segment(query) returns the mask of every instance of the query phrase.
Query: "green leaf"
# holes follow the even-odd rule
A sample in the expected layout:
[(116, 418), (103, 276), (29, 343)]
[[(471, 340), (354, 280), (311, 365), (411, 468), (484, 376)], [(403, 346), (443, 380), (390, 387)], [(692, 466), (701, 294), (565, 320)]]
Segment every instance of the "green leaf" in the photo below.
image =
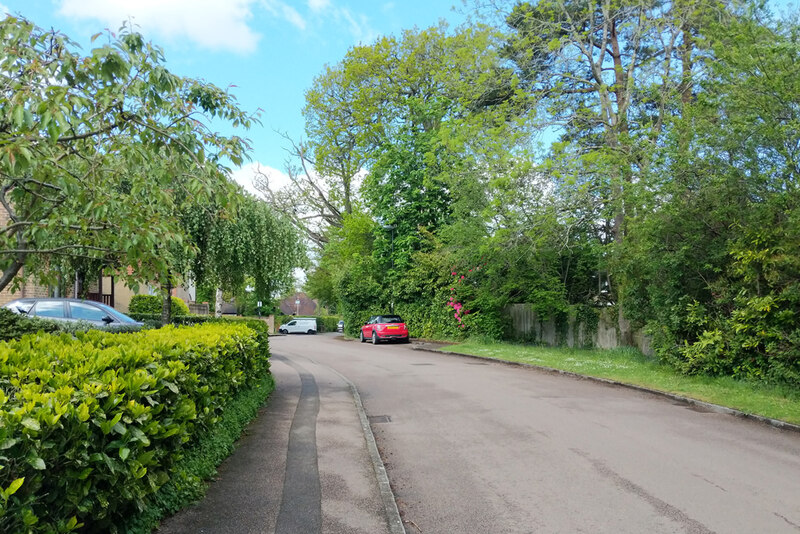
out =
[(33, 458), (28, 460), (28, 462), (34, 469), (38, 470), (42, 470), (46, 469), (46, 465), (43, 459), (39, 457), (35, 457)]
[(5, 500), (16, 492), (24, 483), (25, 477), (23, 477), (14, 480), (2, 493)]
[(38, 421), (29, 417), (27, 417), (22, 419), (21, 423), (24, 427), (37, 432), (41, 429), (40, 425)]

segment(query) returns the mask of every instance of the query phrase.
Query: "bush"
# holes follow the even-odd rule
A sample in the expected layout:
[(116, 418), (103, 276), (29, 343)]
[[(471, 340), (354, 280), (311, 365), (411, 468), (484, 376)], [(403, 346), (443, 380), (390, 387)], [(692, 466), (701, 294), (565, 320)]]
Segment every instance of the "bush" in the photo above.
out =
[(67, 333), (71, 334), (93, 330), (100, 330), (115, 333), (122, 333), (138, 331), (141, 327), (134, 325), (126, 325), (113, 327), (99, 326), (87, 321), (61, 321), (29, 317), (17, 314), (5, 308), (0, 308), (0, 341), (6, 341), (20, 338), (24, 335), (41, 332), (46, 333)]
[(131, 513), (146, 508), (148, 496), (167, 483), (176, 462), (220, 420), (222, 407), (239, 392), (263, 380), (269, 371), (267, 340), (245, 325), (228, 323), (179, 328), (171, 327), (128, 334), (112, 334), (95, 330), (68, 335), (27, 335), (18, 341), (0, 342), (0, 458), (4, 467), (0, 472), (0, 532), (66, 532), (81, 527), (90, 532), (114, 532)]
[(18, 339), (24, 335), (39, 332), (49, 333), (57, 331), (58, 327), (54, 321), (46, 321), (35, 318), (30, 318), (17, 314), (6, 308), (0, 308), (0, 341), (5, 341), (14, 339)]
[(198, 443), (186, 451), (185, 455), (174, 465), (170, 480), (149, 498), (147, 508), (140, 513), (133, 515), (122, 530), (128, 534), (149, 534), (155, 531), (161, 519), (175, 513), (185, 506), (202, 498), (207, 487), (206, 481), (216, 474), (216, 467), (233, 452), (235, 444), (250, 421), (255, 417), (274, 387), (274, 379), (269, 375), (250, 388), (242, 391), (224, 407), (222, 416), (217, 424), (213, 425)]
[[(158, 295), (134, 295), (129, 305), (129, 315), (132, 313), (157, 314), (160, 318), (162, 312), (163, 302), (162, 297)], [(188, 307), (184, 301), (177, 297), (171, 297), (172, 315), (179, 316), (188, 315), (190, 312)]]
[[(218, 317), (203, 315), (185, 315), (172, 318), (172, 324), (177, 325), (193, 325), (209, 323), (226, 323), (243, 324), (257, 332), (259, 342), (266, 346), (268, 345), (269, 327), (265, 320), (254, 318), (231, 316)], [(161, 314), (129, 313), (130, 317), (145, 324), (145, 327), (154, 328), (161, 328)]]

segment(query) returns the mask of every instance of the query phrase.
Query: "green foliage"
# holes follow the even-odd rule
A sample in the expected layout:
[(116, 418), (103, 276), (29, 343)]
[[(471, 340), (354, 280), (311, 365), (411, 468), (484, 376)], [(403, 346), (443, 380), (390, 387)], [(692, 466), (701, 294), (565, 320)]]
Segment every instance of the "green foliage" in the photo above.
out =
[(47, 333), (58, 331), (58, 325), (53, 321), (46, 321), (35, 318), (30, 318), (17, 314), (6, 308), (0, 308), (0, 341), (18, 339), (24, 335), (40, 332)]
[[(129, 312), (133, 314), (157, 314), (160, 316), (164, 299), (158, 295), (134, 295), (131, 299), (129, 306)], [(180, 316), (189, 314), (189, 308), (183, 300), (177, 297), (171, 297), (171, 313), (175, 316)]]
[(199, 284), (218, 287), (242, 297), (246, 284), (253, 284), (251, 299), (271, 302), (272, 295), (286, 291), (292, 287), (294, 269), (306, 263), (305, 248), (296, 230), (267, 204), (248, 194), (238, 194), (229, 209), (198, 209), (192, 206), (183, 214), (182, 220), (193, 240), (201, 250), (192, 263), (192, 271)]
[(212, 324), (181, 328), (172, 327), (129, 334), (113, 334), (91, 331), (70, 336), (36, 335), (0, 344), (0, 434), (3, 468), (0, 472), (0, 486), (7, 494), (0, 506), (0, 530), (11, 532), (66, 532), (83, 523), (85, 530), (115, 532), (128, 515), (145, 507), (149, 496), (168, 481), (176, 461), (221, 419), (221, 410), (236, 394), (261, 382), (269, 370), (267, 342), (244, 324)]
[[(656, 354), (683, 373), (725, 375), (797, 386), (800, 382), (800, 249), (800, 194), (797, 188), (800, 78), (796, 74), (800, 36), (797, 18), (774, 18), (761, 3), (588, 3), (545, 1), (515, 3), (505, 18), (505, 36), (476, 25), (450, 33), (445, 26), (411, 31), (352, 49), (339, 64), (327, 69), (308, 93), (306, 113), (314, 153), (329, 164), (350, 154), (365, 173), (360, 202), (344, 216), (331, 218), (317, 266), (308, 278), (308, 291), (342, 313), (351, 337), (369, 316), (393, 310), (403, 316), (416, 337), (501, 339), (511, 337), (505, 311), (510, 304), (528, 304), (539, 317), (554, 320), (561, 341), (573, 319), (593, 330), (604, 309), (651, 333)], [(559, 139), (537, 152), (533, 135), (554, 132)], [(627, 321), (617, 323), (621, 343), (633, 343)]]
[(172, 270), (182, 272), (183, 263), (197, 251), (181, 226), (175, 208), (190, 200), (198, 205), (214, 201), (224, 204), (232, 189), (221, 161), (242, 164), (248, 146), (239, 136), (224, 137), (203, 122), (216, 119), (236, 127), (249, 127), (253, 119), (241, 111), (231, 93), (209, 84), (171, 74), (164, 66), (163, 52), (126, 26), (116, 33), (107, 32), (107, 42), (84, 54), (65, 35), (36, 27), (32, 22), (9, 15), (0, 20), (0, 32), (3, 36), (0, 63), (3, 72), (17, 73), (0, 79), (0, 125), (0, 199), (10, 211), (10, 223), (0, 229), (0, 290), (8, 286), (23, 267), (43, 282), (55, 283), (59, 275), (74, 270), (74, 262), (95, 260), (111, 267), (122, 267), (121, 274), (131, 283), (159, 279)]
[(242, 390), (222, 408), (219, 420), (190, 447), (174, 465), (169, 481), (147, 498), (146, 508), (126, 521), (124, 531), (130, 534), (149, 534), (156, 529), (159, 520), (177, 512), (191, 503), (200, 499), (205, 494), (207, 487), (206, 481), (214, 477), (218, 465), (233, 452), (236, 442), (249, 423), (257, 414), (275, 385), (272, 375), (268, 375), (251, 387)]

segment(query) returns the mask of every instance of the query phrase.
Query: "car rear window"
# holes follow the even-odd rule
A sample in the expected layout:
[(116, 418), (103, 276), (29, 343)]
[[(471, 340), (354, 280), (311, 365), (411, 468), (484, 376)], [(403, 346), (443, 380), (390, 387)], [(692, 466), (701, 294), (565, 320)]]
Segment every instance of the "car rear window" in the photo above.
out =
[(381, 316), (378, 322), (381, 323), (402, 323), (404, 322), (400, 316), (394, 315), (389, 315), (385, 316)]

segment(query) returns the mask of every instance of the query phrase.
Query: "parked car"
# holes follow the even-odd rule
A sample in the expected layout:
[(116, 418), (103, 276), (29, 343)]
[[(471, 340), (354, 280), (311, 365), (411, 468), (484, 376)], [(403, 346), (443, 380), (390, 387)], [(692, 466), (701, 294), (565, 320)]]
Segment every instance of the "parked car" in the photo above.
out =
[(339, 320), (337, 326), (337, 332), (338, 332), (342, 333), (344, 330), (344, 322), (343, 320)]
[(370, 317), (369, 321), (361, 328), (360, 339), (362, 343), (370, 339), (373, 344), (377, 344), (381, 341), (388, 341), (393, 340), (407, 343), (410, 341), (408, 329), (401, 317), (397, 315), (381, 315)]
[(297, 318), (279, 326), (279, 333), (285, 334), (294, 333), (317, 334), (317, 323), (315, 318)]
[(52, 320), (70, 322), (85, 321), (97, 326), (116, 328), (137, 326), (142, 327), (143, 323), (136, 321), (128, 316), (104, 304), (86, 300), (59, 298), (22, 298), (8, 303), (3, 306), (18, 314)]

